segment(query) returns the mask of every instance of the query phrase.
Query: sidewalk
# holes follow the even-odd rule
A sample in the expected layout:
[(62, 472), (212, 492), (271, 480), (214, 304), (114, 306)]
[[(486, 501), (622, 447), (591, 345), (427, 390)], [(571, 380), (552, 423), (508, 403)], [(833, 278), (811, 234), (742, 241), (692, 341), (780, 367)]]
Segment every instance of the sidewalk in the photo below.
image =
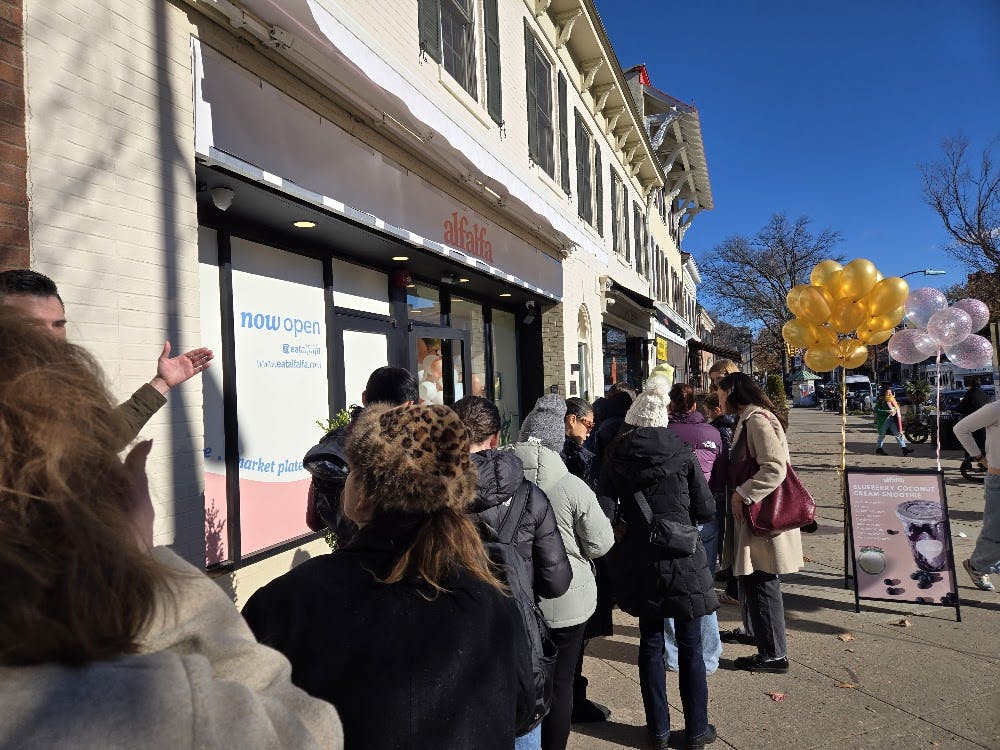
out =
[[(955, 623), (954, 608), (862, 602), (862, 613), (854, 614), (853, 590), (844, 589), (842, 516), (838, 477), (840, 434), (840, 415), (809, 409), (794, 409), (789, 434), (793, 463), (817, 500), (819, 532), (802, 537), (807, 564), (800, 573), (783, 578), (791, 669), (788, 675), (757, 675), (728, 669), (733, 658), (755, 652), (752, 647), (726, 645), (720, 669), (709, 677), (710, 721), (716, 725), (720, 739), (711, 747), (748, 749), (836, 748), (840, 750), (884, 748), (1000, 748), (1000, 594), (978, 591), (961, 568), (961, 561), (969, 556), (982, 524), (983, 489), (965, 482), (959, 473), (960, 453), (943, 452), (963, 623)], [(611, 720), (605, 724), (575, 725), (568, 747), (578, 750), (648, 747), (637, 670), (638, 627), (635, 619), (616, 610), (616, 635), (590, 642), (583, 672), (590, 679), (589, 697), (612, 708)], [(934, 446), (918, 445), (913, 456), (901, 460), (897, 444), (887, 439), (887, 456), (874, 456), (874, 431), (868, 418), (848, 417), (848, 466), (934, 468)], [(673, 729), (683, 726), (676, 674), (667, 675)], [(723, 606), (719, 611), (720, 629), (739, 625), (738, 608)], [(773, 690), (787, 695), (777, 703), (766, 694)], [(905, 617), (910, 627), (898, 625)]]

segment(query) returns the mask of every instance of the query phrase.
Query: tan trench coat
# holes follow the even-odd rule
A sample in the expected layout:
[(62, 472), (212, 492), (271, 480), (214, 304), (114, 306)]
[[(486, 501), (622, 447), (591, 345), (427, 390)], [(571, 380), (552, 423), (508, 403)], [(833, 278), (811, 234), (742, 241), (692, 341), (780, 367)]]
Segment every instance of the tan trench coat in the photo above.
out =
[[(727, 531), (722, 566), (732, 565), (734, 576), (748, 575), (757, 570), (775, 574), (785, 574), (798, 571), (804, 564), (800, 532), (797, 528), (769, 538), (753, 535), (742, 519), (734, 519), (731, 515), (727, 517), (727, 530), (732, 528), (733, 534)], [(733, 446), (745, 430), (747, 437), (747, 451), (759, 464), (760, 470), (739, 488), (743, 496), (755, 502), (762, 500), (784, 480), (790, 456), (785, 434), (775, 417), (757, 406), (749, 406), (742, 412), (734, 430)]]

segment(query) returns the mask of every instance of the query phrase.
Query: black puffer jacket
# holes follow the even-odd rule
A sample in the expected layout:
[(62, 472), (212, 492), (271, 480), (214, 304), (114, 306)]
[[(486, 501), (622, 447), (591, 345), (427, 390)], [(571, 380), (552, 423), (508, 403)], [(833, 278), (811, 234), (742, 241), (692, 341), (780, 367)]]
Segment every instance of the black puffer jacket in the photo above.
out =
[[(550, 502), (542, 490), (532, 484), (525, 513), (515, 538), (518, 551), (533, 574), (534, 596), (550, 599), (566, 594), (572, 579), (572, 571)], [(492, 530), (498, 530), (504, 518), (509, 502), (522, 482), (526, 481), (521, 460), (509, 451), (487, 450), (472, 454), (472, 460), (479, 473), (476, 499), (470, 509), (474, 522), (488, 525)]]
[(699, 540), (695, 554), (675, 559), (658, 559), (649, 543), (649, 527), (634, 498), (634, 492), (642, 490), (655, 516), (679, 523), (695, 525), (715, 519), (715, 502), (691, 448), (666, 427), (633, 429), (623, 434), (609, 447), (600, 486), (600, 494), (617, 501), (621, 518), (627, 525), (626, 534), (609, 556), (609, 563), (619, 604), (623, 610), (636, 616), (665, 617), (688, 620), (709, 614), (719, 607), (704, 549)]

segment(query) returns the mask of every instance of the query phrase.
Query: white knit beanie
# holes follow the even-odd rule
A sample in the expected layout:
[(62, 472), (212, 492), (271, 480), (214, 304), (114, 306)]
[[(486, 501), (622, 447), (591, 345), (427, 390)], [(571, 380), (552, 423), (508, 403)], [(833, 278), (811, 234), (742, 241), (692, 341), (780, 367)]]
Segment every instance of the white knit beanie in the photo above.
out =
[(647, 380), (643, 391), (637, 397), (629, 409), (625, 417), (625, 422), (630, 425), (638, 427), (667, 427), (669, 419), (669, 393), (671, 385), (668, 379), (661, 375), (655, 375)]

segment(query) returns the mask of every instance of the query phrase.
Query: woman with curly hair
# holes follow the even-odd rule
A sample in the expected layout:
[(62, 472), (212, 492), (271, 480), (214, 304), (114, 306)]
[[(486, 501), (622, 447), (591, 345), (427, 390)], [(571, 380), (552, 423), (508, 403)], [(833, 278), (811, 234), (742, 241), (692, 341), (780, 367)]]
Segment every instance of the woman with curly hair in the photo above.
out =
[(0, 602), (0, 747), (47, 748), (197, 748), (217, 746), (339, 748), (344, 745), (335, 709), (291, 685), (288, 660), (257, 643), (222, 589), (165, 547), (153, 546), (153, 513), (144, 466), (152, 443), (139, 443), (122, 462), (116, 451), (121, 438), (99, 367), (84, 349), (57, 339), (14, 313), (0, 310)]

